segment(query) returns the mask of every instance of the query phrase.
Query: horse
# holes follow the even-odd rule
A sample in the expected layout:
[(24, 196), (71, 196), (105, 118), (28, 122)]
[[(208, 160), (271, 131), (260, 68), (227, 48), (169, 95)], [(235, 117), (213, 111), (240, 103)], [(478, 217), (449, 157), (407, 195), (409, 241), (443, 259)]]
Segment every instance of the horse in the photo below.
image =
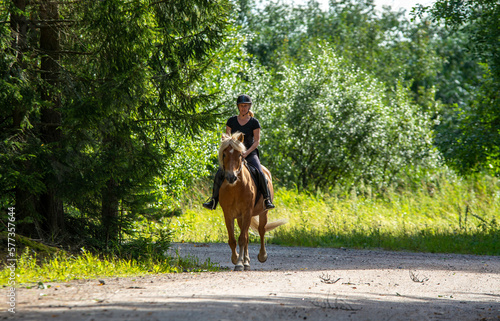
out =
[[(224, 172), (225, 179), (220, 188), (219, 195), (219, 202), (224, 214), (225, 222), (228, 233), (228, 243), (232, 251), (231, 260), (235, 266), (234, 271), (250, 270), (250, 258), (248, 252), (248, 236), (249, 228), (258, 231), (260, 236), (261, 246), (258, 256), (258, 260), (262, 263), (266, 262), (267, 256), (264, 237), (266, 232), (274, 229), (286, 223), (286, 221), (282, 220), (267, 223), (268, 210), (264, 207), (263, 196), (258, 192), (258, 188), (252, 178), (249, 170), (245, 164), (242, 154), (246, 149), (243, 143), (244, 133), (237, 132), (232, 135), (223, 134), (218, 157), (220, 167)], [(266, 176), (270, 192), (270, 197), (274, 198), (274, 193), (271, 174), (268, 169), (262, 166), (263, 171)], [(234, 222), (235, 218), (241, 231), (238, 241), (239, 249), (239, 256), (236, 250), (236, 242), (234, 234)]]

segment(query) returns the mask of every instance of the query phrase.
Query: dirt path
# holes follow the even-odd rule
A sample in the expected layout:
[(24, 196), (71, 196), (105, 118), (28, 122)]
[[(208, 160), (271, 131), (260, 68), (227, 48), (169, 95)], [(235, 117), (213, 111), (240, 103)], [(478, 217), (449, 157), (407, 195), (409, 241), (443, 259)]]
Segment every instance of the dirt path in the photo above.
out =
[[(87, 280), (58, 284), (52, 283), (49, 289), (17, 289), (16, 313), (1, 312), (0, 318), (19, 320), (183, 320), (190, 321), (215, 320), (414, 320), (500, 320), (500, 257), (335, 249), (295, 248), (268, 246), (269, 261), (261, 265), (257, 260), (258, 246), (252, 243), (250, 250), (253, 271), (246, 272), (186, 273), (130, 278), (109, 278), (101, 286), (98, 280)], [(229, 260), (229, 247), (225, 244), (173, 244), (172, 253), (196, 256), (203, 260), (209, 257), (222, 266), (233, 267)]]

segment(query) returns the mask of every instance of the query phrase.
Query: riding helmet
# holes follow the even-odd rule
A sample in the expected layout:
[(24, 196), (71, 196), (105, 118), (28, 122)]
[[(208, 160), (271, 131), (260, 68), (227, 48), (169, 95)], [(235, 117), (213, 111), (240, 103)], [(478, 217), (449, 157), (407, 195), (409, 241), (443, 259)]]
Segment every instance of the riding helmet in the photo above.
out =
[(241, 95), (237, 98), (237, 105), (240, 104), (245, 103), (252, 104), (252, 102), (250, 96), (249, 96), (245, 94)]

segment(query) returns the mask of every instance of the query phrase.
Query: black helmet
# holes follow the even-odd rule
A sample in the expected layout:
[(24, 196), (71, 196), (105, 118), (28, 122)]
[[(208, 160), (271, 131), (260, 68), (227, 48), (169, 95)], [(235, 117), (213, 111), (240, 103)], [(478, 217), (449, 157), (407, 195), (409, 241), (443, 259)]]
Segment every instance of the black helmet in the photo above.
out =
[(249, 96), (245, 94), (241, 95), (237, 98), (237, 105), (240, 104), (245, 103), (252, 104), (252, 102), (250, 96)]

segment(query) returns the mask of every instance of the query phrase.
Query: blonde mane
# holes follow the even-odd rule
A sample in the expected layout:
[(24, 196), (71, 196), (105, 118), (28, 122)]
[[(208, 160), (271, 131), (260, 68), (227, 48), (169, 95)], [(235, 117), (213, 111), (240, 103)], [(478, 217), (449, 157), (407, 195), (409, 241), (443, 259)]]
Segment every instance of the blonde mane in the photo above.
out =
[(222, 136), (222, 140), (221, 145), (219, 150), (218, 159), (220, 168), (223, 168), (223, 152), (226, 148), (230, 146), (234, 149), (239, 152), (245, 152), (246, 148), (242, 141), (243, 139), (244, 134), (240, 132), (237, 132), (231, 135), (223, 134)]

